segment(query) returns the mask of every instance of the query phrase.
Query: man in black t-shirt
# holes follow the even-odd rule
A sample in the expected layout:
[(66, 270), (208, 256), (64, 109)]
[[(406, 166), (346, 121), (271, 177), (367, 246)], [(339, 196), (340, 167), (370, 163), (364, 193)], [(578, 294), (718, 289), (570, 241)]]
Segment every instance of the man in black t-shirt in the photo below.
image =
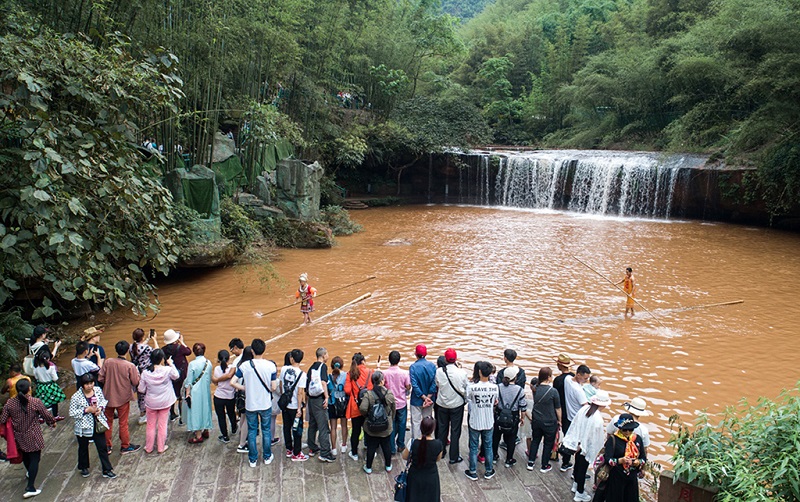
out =
[[(326, 363), (328, 358), (328, 351), (321, 347), (316, 350), (317, 361), (311, 365), (307, 373), (306, 393), (308, 397), (309, 423), (307, 440), (310, 456), (319, 453), (319, 460), (325, 462), (333, 462), (337, 459), (333, 455), (331, 450), (329, 420), (327, 409), (328, 405), (328, 376)], [(317, 443), (317, 433), (319, 433), (319, 447)]]
[[(553, 388), (557, 390), (561, 403), (561, 423), (562, 433), (565, 435), (571, 423), (567, 418), (565, 390), (565, 377), (576, 375), (569, 370), (572, 363), (570, 356), (561, 352), (554, 360), (561, 374), (553, 380)], [(561, 471), (565, 472), (573, 466), (571, 462), (571, 455), (566, 454), (562, 454), (562, 462)]]

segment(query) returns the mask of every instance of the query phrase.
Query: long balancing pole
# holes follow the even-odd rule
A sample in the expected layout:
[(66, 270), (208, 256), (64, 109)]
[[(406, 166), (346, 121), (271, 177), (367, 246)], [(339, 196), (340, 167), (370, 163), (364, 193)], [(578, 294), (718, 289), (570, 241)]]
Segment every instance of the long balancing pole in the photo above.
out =
[(618, 290), (622, 292), (631, 299), (640, 307), (646, 312), (660, 325), (664, 328), (668, 329), (657, 317), (632, 296), (626, 292), (616, 284), (598, 271), (594, 268), (585, 262), (573, 255), (573, 258), (594, 272), (605, 280)]
[[(376, 278), (373, 274), (365, 279), (348, 284), (344, 286), (339, 287), (321, 294), (317, 294), (317, 298), (324, 296), (324, 295), (332, 293), (358, 284), (363, 283)], [(294, 302), (293, 304), (287, 305), (262, 314), (258, 317), (263, 317), (270, 314), (283, 310), (290, 308), (296, 305)]]

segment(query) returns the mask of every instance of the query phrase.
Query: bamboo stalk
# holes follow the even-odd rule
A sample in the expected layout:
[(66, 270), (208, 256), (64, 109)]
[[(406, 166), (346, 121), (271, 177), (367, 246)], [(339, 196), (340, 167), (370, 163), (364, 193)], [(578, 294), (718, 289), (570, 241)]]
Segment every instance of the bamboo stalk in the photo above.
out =
[(654, 319), (660, 325), (666, 329), (668, 329), (657, 317), (632, 296), (626, 292), (616, 284), (605, 276), (589, 265), (580, 259), (573, 255), (574, 260), (575, 259), (588, 268), (604, 279), (617, 289), (622, 292), (631, 299)]
[(674, 309), (674, 311), (679, 312), (697, 309), (717, 307), (718, 306), (724, 306), (744, 303), (744, 300), (736, 300), (734, 301), (723, 302), (717, 303), (707, 304)]

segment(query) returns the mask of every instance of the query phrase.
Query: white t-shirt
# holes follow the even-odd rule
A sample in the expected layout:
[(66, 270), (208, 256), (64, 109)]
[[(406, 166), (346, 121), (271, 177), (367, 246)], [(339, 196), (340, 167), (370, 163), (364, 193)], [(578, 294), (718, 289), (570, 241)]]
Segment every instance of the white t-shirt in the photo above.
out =
[(564, 386), (567, 415), (567, 419), (572, 422), (582, 406), (588, 403), (587, 397), (580, 384), (571, 376), (567, 376), (564, 381)]
[(75, 357), (72, 361), (72, 365), (74, 374), (78, 377), (91, 372), (100, 370), (101, 368), (87, 358), (80, 359)]
[[(646, 449), (650, 444), (650, 439), (649, 432), (648, 428), (643, 424), (639, 421), (639, 426), (633, 431), (637, 436), (641, 437), (643, 445)], [(607, 426), (605, 431), (609, 434), (614, 434), (617, 432), (617, 428), (614, 424), (619, 420), (619, 416), (616, 416)]]
[[(277, 377), (277, 369), (272, 362), (262, 359), (253, 359), (242, 364), (237, 370), (235, 375), (239, 381), (243, 381), (246, 389), (245, 396), (245, 407), (247, 411), (264, 411), (269, 410), (272, 406), (272, 398), (271, 391), (272, 382), (276, 381)], [(259, 379), (259, 375), (262, 381), (268, 388), (263, 385)]]
[[(217, 387), (214, 393), (214, 396), (220, 399), (233, 399), (235, 394), (235, 389), (231, 383), (231, 379), (217, 382)], [(226, 371), (223, 371), (221, 366), (218, 366), (214, 369), (213, 376), (218, 379), (227, 373), (231, 367), (229, 366)]]
[(466, 394), (468, 406), (469, 421), (469, 427), (480, 431), (494, 429), (494, 410), (498, 397), (498, 388), (496, 384), (489, 382), (478, 382), (467, 385)]
[(40, 383), (44, 383), (58, 380), (57, 370), (55, 365), (50, 364), (46, 367), (36, 366), (33, 371), (35, 380)]
[[(307, 376), (305, 372), (299, 368), (291, 366), (283, 366), (280, 373), (280, 395), (294, 386), (293, 395), (287, 409), (298, 410), (298, 390), (306, 387)], [(295, 382), (299, 377), (299, 382), (295, 386)]]

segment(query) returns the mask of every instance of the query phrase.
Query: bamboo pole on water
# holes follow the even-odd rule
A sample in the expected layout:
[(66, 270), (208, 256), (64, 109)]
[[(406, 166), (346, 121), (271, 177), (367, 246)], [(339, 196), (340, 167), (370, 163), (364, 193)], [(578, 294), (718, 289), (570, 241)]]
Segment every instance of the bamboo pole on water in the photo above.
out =
[[(319, 322), (326, 318), (335, 314), (348, 307), (364, 300), (371, 297), (371, 291), (349, 302), (318, 318), (315, 322)], [(278, 340), (307, 326), (307, 324), (303, 324), (297, 327), (296, 327), (266, 341), (268, 343)]]
[(694, 306), (678, 308), (672, 311), (679, 312), (697, 309), (709, 308), (721, 306), (725, 306), (744, 303), (744, 300), (736, 300), (734, 301), (723, 302), (717, 303), (707, 304)]
[(632, 300), (653, 318), (660, 325), (664, 328), (668, 329), (658, 318), (631, 295), (626, 292), (616, 284), (605, 276), (589, 265), (585, 262), (573, 255), (573, 258), (591, 270), (611, 284), (614, 287), (625, 294), (625, 295)]

